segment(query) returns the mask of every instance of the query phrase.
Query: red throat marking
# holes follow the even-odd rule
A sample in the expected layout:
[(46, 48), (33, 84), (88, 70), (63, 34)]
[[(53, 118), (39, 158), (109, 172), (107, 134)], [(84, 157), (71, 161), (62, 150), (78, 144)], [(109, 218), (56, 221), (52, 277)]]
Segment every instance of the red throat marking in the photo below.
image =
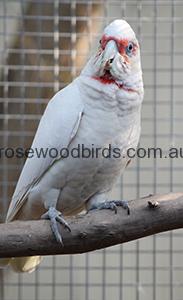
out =
[(116, 80), (112, 78), (110, 74), (110, 77), (106, 72), (104, 75), (100, 77), (94, 76), (92, 76), (92, 78), (100, 82), (105, 85), (111, 84), (115, 84), (119, 89), (123, 89), (124, 91), (131, 92), (137, 92), (137, 91), (131, 88), (126, 87), (124, 84), (121, 84), (115, 81)]

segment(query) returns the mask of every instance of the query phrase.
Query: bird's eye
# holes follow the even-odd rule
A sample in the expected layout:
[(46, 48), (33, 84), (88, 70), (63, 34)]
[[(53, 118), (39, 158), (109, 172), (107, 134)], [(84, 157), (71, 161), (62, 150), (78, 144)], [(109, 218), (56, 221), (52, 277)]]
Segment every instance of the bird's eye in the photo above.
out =
[(131, 55), (131, 54), (133, 50), (134, 46), (132, 42), (130, 42), (126, 48), (126, 53), (127, 55)]

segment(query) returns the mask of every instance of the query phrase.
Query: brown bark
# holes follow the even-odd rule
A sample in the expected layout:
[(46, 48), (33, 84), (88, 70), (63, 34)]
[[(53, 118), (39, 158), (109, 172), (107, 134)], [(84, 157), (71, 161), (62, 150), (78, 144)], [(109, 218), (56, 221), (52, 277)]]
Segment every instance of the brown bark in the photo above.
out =
[(127, 242), (158, 233), (179, 228), (183, 228), (183, 193), (172, 193), (168, 194), (150, 196), (143, 198), (129, 201), (130, 211), (130, 215), (122, 208), (118, 208), (117, 214), (110, 210), (92, 211), (87, 214), (70, 218), (67, 220), (71, 228), (71, 233), (59, 225), (63, 237), (64, 247), (55, 241), (51, 231), (49, 221), (44, 220), (32, 221), (17, 221), (7, 224), (0, 224), (0, 257), (11, 257), (39, 255), (71, 254), (82, 253), (99, 249)]

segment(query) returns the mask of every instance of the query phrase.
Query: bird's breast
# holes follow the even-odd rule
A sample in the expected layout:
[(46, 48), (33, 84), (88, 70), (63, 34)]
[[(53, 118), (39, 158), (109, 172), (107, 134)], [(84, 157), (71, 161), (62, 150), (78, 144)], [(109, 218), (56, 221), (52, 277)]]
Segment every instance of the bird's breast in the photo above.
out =
[(68, 147), (68, 156), (55, 162), (49, 169), (38, 184), (38, 188), (41, 194), (44, 194), (46, 190), (56, 189), (60, 190), (58, 205), (59, 209), (65, 214), (71, 214), (82, 209), (85, 203), (90, 197), (96, 193), (110, 190), (126, 165), (128, 158), (119, 155), (119, 151), (128, 145), (131, 138), (134, 125), (132, 126), (125, 123), (122, 127), (119, 119), (115, 113), (103, 111), (99, 109), (89, 111), (85, 111), (83, 116), (77, 133), (74, 139)]

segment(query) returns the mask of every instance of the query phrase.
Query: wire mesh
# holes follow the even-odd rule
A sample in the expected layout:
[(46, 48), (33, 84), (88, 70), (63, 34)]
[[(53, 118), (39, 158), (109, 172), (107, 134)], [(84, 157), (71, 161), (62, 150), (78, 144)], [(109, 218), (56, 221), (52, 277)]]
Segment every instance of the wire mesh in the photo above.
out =
[[(30, 145), (39, 120), (47, 102), (57, 90), (62, 88), (78, 75), (90, 54), (96, 46), (97, 39), (100, 35), (105, 24), (116, 18), (125, 18), (133, 27), (141, 44), (141, 52), (145, 86), (145, 96), (142, 113), (142, 131), (140, 147), (161, 147), (165, 150), (172, 146), (181, 147), (183, 135), (182, 130), (182, 103), (183, 39), (183, 2), (174, 0), (161, 1), (157, 0), (104, 1), (100, 0), (86, 1), (35, 0), (30, 1), (20, 0), (2, 0), (0, 4), (0, 63), (1, 67), (0, 80), (0, 125), (1, 147), (14, 147)], [(81, 255), (48, 257), (44, 259), (40, 268), (32, 274), (15, 274), (8, 270), (1, 272), (0, 277), (0, 299), (5, 300), (44, 300), (48, 299), (57, 300), (73, 299), (77, 300), (116, 299), (124, 299), (137, 300), (151, 299), (182, 300), (183, 290), (183, 234), (180, 230), (169, 233), (165, 233), (126, 244), (95, 252)], [(183, 165), (181, 159), (166, 159), (140, 158), (135, 160), (115, 186), (111, 197), (127, 199), (134, 198), (148, 194), (175, 191), (181, 191)], [(2, 156), (0, 166), (0, 209), (5, 213), (23, 163), (20, 159), (8, 159)]]

